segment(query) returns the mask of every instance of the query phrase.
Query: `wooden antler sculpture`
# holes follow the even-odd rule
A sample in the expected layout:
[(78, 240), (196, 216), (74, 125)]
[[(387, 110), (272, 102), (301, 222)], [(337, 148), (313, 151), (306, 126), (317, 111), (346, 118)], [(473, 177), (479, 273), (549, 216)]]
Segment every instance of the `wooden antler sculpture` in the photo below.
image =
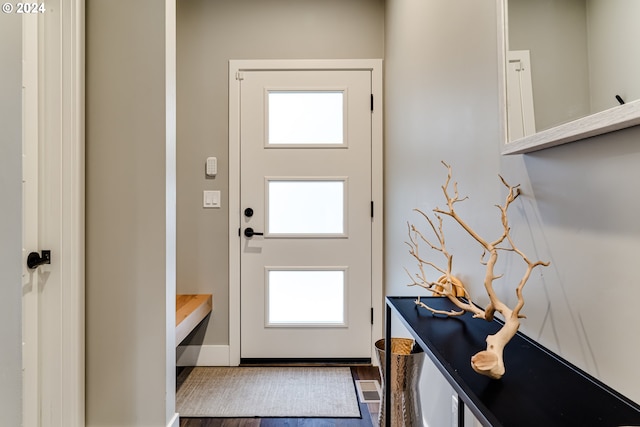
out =
[[(428, 223), (437, 240), (437, 244), (432, 243), (413, 224), (408, 224), (410, 254), (417, 260), (419, 271), (414, 275), (408, 273), (412, 281), (408, 286), (420, 286), (438, 295), (448, 298), (459, 310), (444, 311), (432, 309), (418, 298), (416, 304), (435, 313), (451, 316), (461, 315), (465, 312), (471, 312), (474, 318), (481, 318), (491, 322), (496, 311), (503, 315), (505, 322), (502, 328), (495, 334), (487, 337), (487, 348), (471, 357), (471, 365), (476, 372), (497, 379), (501, 378), (505, 371), (503, 356), (504, 347), (516, 333), (520, 325), (520, 318), (524, 317), (520, 312), (524, 305), (524, 300), (522, 291), (533, 269), (538, 266), (548, 266), (549, 262), (537, 261), (533, 262), (521, 251), (517, 248), (511, 238), (507, 214), (508, 208), (520, 194), (519, 185), (511, 186), (499, 175), (500, 181), (509, 189), (503, 205), (497, 205), (500, 211), (503, 233), (492, 241), (486, 240), (476, 233), (455, 211), (455, 204), (466, 199), (459, 196), (457, 183), (453, 182), (453, 195), (450, 194), (452, 171), (451, 166), (442, 162), (448, 170), (448, 176), (442, 188), (447, 204), (447, 209), (434, 208), (433, 212), (437, 221), (437, 226), (431, 218), (421, 210), (415, 209)], [(488, 305), (483, 309), (474, 304), (468, 290), (452, 273), (453, 256), (446, 250), (443, 228), (443, 216), (451, 217), (472, 237), (483, 247), (481, 263), (486, 266), (484, 284), (489, 300)], [(493, 287), (493, 281), (501, 277), (495, 274), (494, 270), (498, 259), (499, 251), (506, 251), (515, 253), (523, 259), (527, 267), (516, 288), (517, 303), (513, 309), (509, 307), (499, 299)], [(419, 252), (422, 241), (431, 249), (441, 253), (446, 258), (446, 268), (442, 268), (434, 263), (423, 258)], [(426, 268), (433, 269), (442, 275), (435, 281), (427, 280)]]

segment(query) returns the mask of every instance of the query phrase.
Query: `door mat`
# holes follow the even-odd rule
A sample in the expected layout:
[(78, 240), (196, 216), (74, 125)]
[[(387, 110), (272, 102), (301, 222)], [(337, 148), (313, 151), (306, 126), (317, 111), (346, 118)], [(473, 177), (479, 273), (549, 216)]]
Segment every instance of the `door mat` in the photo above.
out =
[(228, 417), (232, 418), (253, 417), (275, 417), (292, 418), (313, 417), (344, 418), (361, 417), (358, 401), (350, 369), (346, 367), (194, 367), (188, 374), (176, 392), (176, 411), (183, 417)]

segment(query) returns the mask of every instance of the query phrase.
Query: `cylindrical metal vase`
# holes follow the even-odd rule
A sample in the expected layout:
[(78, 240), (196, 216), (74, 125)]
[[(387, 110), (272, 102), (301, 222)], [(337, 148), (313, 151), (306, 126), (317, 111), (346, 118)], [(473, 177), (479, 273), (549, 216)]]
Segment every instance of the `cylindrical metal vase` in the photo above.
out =
[[(391, 338), (391, 374), (389, 379), (391, 387), (391, 427), (422, 427), (422, 418), (420, 397), (418, 385), (424, 359), (424, 352), (420, 349), (416, 352), (412, 352), (415, 340), (403, 338)], [(385, 339), (380, 339), (375, 344), (379, 365), (380, 374), (383, 384), (384, 391), (384, 382), (388, 380), (385, 371)], [(380, 426), (384, 426), (386, 418), (385, 409), (386, 396), (384, 392), (380, 407), (378, 421)]]

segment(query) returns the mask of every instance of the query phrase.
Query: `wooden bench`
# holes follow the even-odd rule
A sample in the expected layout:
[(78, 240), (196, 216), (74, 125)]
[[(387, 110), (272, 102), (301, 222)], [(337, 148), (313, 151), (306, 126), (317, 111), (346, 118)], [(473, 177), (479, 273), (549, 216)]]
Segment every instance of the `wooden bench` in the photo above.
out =
[(212, 294), (178, 294), (176, 297), (176, 346), (178, 346), (212, 310), (213, 306), (212, 301)]

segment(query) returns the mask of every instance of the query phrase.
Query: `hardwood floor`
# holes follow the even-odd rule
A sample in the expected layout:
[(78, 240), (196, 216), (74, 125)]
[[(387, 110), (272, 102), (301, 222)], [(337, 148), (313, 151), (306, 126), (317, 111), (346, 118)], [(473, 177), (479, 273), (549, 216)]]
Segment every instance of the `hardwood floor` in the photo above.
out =
[[(376, 427), (379, 407), (379, 404), (371, 404), (359, 403), (362, 418), (181, 418), (180, 421), (180, 427)], [(378, 368), (371, 366), (351, 366), (351, 372), (354, 380), (370, 380), (375, 379), (380, 380)], [(180, 375), (178, 370), (178, 388), (180, 385)]]

